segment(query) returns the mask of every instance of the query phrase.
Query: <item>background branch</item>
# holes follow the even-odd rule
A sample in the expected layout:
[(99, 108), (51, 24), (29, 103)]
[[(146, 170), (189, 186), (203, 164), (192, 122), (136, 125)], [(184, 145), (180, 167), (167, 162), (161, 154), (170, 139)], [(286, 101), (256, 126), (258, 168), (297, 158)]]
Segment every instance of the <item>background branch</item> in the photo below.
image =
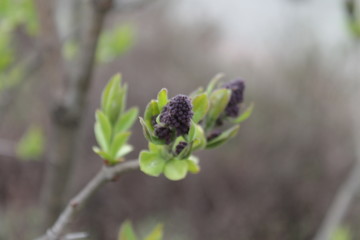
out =
[(47, 230), (46, 234), (37, 240), (55, 240), (60, 239), (65, 232), (67, 227), (72, 221), (78, 211), (85, 203), (105, 182), (115, 180), (119, 176), (127, 172), (138, 169), (139, 165), (138, 160), (131, 160), (119, 164), (113, 167), (109, 167), (103, 166), (102, 168), (88, 184), (69, 202), (67, 206), (60, 215), (53, 226)]
[(91, 0), (86, 6), (88, 11), (86, 17), (86, 24), (79, 45), (79, 51), (75, 60), (70, 64), (65, 64), (65, 90), (62, 96), (57, 103), (51, 114), (52, 120), (52, 134), (51, 143), (48, 149), (48, 162), (43, 191), (44, 213), (44, 223), (53, 223), (63, 207), (65, 201), (65, 195), (71, 175), (72, 166), (75, 161), (76, 144), (78, 139), (81, 117), (85, 108), (85, 101), (94, 67), (94, 62), (98, 39), (102, 29), (105, 16), (112, 5), (112, 0)]

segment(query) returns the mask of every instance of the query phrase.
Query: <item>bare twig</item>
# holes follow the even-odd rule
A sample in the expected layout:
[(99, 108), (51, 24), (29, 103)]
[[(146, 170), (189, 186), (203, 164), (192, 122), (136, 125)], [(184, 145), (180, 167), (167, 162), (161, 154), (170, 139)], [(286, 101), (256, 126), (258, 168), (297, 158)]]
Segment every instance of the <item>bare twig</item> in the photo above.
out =
[(57, 240), (61, 238), (64, 234), (67, 226), (71, 223), (75, 216), (78, 211), (85, 203), (97, 190), (102, 185), (106, 182), (113, 180), (117, 177), (127, 172), (138, 169), (139, 165), (138, 160), (131, 160), (119, 164), (113, 167), (103, 167), (87, 185), (69, 202), (67, 206), (60, 215), (53, 226), (47, 230), (46, 234), (37, 240)]

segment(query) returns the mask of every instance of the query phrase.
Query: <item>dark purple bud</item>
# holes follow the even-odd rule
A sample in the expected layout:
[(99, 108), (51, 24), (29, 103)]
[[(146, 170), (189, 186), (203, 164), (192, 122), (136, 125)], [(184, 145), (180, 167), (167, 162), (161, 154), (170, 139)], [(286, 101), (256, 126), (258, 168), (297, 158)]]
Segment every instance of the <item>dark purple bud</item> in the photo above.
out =
[(173, 136), (171, 129), (167, 127), (160, 127), (156, 125), (155, 128), (155, 132), (154, 130), (155, 136), (156, 136), (160, 139), (165, 140), (166, 143), (169, 144), (170, 144), (170, 143), (172, 139), (172, 134)]
[(219, 136), (222, 132), (223, 131), (217, 130), (214, 131), (207, 136), (207, 141), (210, 141), (214, 139)]
[(223, 87), (224, 87), (231, 90), (231, 94), (229, 102), (226, 108), (225, 107), (225, 112), (226, 116), (231, 117), (235, 117), (239, 115), (239, 104), (243, 102), (244, 95), (245, 85), (243, 80), (234, 80), (230, 82), (223, 85)]
[(190, 128), (190, 124), (193, 114), (191, 101), (189, 97), (185, 95), (178, 95), (170, 99), (169, 103), (164, 107), (160, 115), (160, 121), (172, 129), (176, 130), (177, 135), (182, 135), (188, 133)]
[(179, 143), (176, 147), (175, 151), (176, 155), (179, 155), (184, 149), (188, 144), (187, 143), (182, 141), (183, 142), (179, 142)]

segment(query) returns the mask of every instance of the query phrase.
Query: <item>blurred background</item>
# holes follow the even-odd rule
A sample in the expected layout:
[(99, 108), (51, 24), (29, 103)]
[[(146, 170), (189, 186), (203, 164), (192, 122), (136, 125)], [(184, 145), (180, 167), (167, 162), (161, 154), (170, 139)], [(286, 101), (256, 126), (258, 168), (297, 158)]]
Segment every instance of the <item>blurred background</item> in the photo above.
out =
[[(93, 129), (95, 111), (99, 106), (102, 89), (112, 75), (120, 71), (129, 86), (128, 106), (138, 105), (142, 114), (147, 103), (163, 87), (168, 88), (170, 96), (189, 93), (199, 86), (205, 86), (218, 71), (226, 74), (225, 81), (240, 77), (246, 81), (245, 103), (255, 102), (254, 114), (243, 124), (237, 137), (221, 148), (199, 153), (201, 160), (201, 172), (178, 182), (169, 181), (163, 177), (152, 178), (138, 171), (130, 173), (104, 186), (92, 197), (71, 227), (72, 231), (84, 231), (90, 234), (89, 239), (115, 239), (120, 225), (126, 219), (131, 219), (137, 230), (141, 233), (157, 222), (165, 222), (165, 240), (232, 240), (247, 239), (276, 240), (283, 239), (300, 240), (313, 239), (338, 191), (360, 157), (356, 152), (360, 129), (359, 114), (360, 32), (359, 2), (338, 0), (221, 0), (154, 0), (114, 1), (108, 11), (100, 13), (103, 18), (94, 55), (81, 60), (82, 46), (88, 41), (86, 28), (100, 21), (89, 9), (109, 7), (100, 0), (57, 1), (31, 0), (0, 0), (0, 239), (32, 239), (45, 231), (40, 220), (44, 207), (42, 198), (48, 159), (61, 132), (70, 131), (74, 140), (73, 156), (64, 193), (65, 203), (85, 185), (102, 165), (102, 160), (90, 149), (96, 144)], [(56, 120), (56, 105), (71, 87), (78, 70), (85, 69), (84, 95), (80, 103), (79, 119), (73, 126)], [(360, 201), (356, 194), (333, 239), (360, 239)], [(128, 158), (136, 158), (139, 151), (147, 147), (140, 125), (136, 122), (130, 142), (136, 147)], [(93, 60), (93, 64), (83, 65), (84, 59)]]

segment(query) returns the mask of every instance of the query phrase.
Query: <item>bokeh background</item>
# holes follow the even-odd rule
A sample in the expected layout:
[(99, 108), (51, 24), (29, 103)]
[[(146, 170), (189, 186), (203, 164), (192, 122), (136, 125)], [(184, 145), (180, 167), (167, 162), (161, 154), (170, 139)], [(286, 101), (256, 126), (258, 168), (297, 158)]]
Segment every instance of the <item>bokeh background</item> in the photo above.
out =
[[(102, 89), (112, 75), (120, 71), (129, 86), (128, 105), (138, 105), (142, 113), (147, 103), (163, 87), (167, 88), (171, 96), (181, 93), (186, 95), (199, 86), (205, 86), (218, 71), (226, 74), (225, 81), (240, 77), (246, 81), (245, 104), (255, 103), (254, 115), (242, 125), (238, 136), (228, 144), (216, 149), (200, 153), (201, 172), (178, 182), (172, 182), (162, 177), (154, 178), (137, 171), (128, 174), (100, 189), (87, 204), (71, 229), (88, 232), (91, 239), (116, 239), (119, 225), (129, 218), (140, 233), (159, 221), (165, 223), (165, 240), (237, 240), (241, 239), (268, 240), (304, 240), (313, 238), (339, 189), (360, 156), (356, 155), (358, 126), (356, 122), (360, 104), (357, 100), (360, 68), (360, 37), (352, 21), (359, 20), (359, 3), (352, 12), (346, 2), (341, 0), (222, 0), (179, 0), (175, 1), (149, 0), (133, 8), (121, 8), (125, 1), (118, 1), (107, 15), (97, 54), (77, 142), (75, 161), (66, 195), (68, 199), (81, 189), (101, 167), (102, 161), (91, 149), (96, 144), (93, 131), (94, 113), (99, 104)], [(51, 1), (54, 15), (46, 14), (42, 1), (22, 0), (1, 0), (0, 5), (0, 87), (0, 239), (31, 239), (42, 233), (39, 221), (42, 207), (41, 194), (47, 161), (46, 152), (51, 151), (51, 109), (57, 96), (63, 89), (63, 72), (54, 70), (54, 64), (69, 65), (77, 50), (71, 39), (82, 29), (78, 26), (87, 19), (76, 11), (78, 7), (91, 1)], [(360, 203), (357, 196), (351, 203), (341, 224), (341, 236), (347, 239), (359, 239)], [(50, 52), (55, 33), (59, 38), (64, 62), (49, 62), (37, 57), (37, 51)], [(130, 158), (136, 158), (139, 151), (147, 147), (140, 125), (136, 122), (130, 142), (136, 147)], [(46, 17), (56, 23), (56, 29), (46, 27)], [(72, 21), (81, 22), (73, 27)]]

